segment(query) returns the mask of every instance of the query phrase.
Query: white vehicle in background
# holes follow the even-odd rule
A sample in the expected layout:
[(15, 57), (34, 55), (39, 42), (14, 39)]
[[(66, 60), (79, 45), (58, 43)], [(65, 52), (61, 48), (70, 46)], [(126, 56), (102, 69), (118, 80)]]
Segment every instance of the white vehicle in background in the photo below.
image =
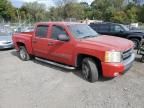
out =
[(0, 32), (0, 50), (5, 49), (7, 49), (14, 48), (12, 38), (12, 33), (8, 33)]

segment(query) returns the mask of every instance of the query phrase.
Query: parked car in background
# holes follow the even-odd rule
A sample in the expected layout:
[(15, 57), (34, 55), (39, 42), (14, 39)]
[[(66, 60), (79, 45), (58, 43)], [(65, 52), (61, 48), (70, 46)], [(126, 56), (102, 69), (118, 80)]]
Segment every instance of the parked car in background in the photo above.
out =
[(142, 55), (141, 59), (141, 63), (142, 61), (144, 64), (144, 41), (143, 41), (137, 51), (138, 56), (139, 55)]
[(13, 33), (8, 33), (0, 32), (0, 49), (6, 49), (13, 48), (12, 34)]
[(139, 31), (134, 31), (128, 30), (130, 29), (125, 26), (126, 25), (115, 23), (107, 22), (104, 22), (100, 23), (91, 23), (90, 26), (91, 27), (100, 34), (106, 35), (115, 36), (128, 39), (133, 41), (135, 45), (135, 48), (138, 48), (142, 40), (143, 38), (144, 40), (144, 33)]
[(77, 67), (82, 69), (82, 74), (85, 79), (91, 82), (94, 82), (98, 80), (101, 75), (105, 77), (114, 77), (118, 76), (122, 74), (126, 71), (129, 70), (132, 65), (135, 58), (135, 55), (133, 51), (133, 42), (123, 38), (106, 36), (101, 35), (94, 31), (92, 28), (85, 24), (68, 22), (44, 22), (40, 23), (37, 23), (33, 32), (17, 33), (13, 34), (13, 39), (14, 45), (18, 53), (21, 60), (26, 61), (35, 57), (36, 57), (41, 61), (51, 63), (58, 66), (65, 67), (73, 68), (77, 68)]

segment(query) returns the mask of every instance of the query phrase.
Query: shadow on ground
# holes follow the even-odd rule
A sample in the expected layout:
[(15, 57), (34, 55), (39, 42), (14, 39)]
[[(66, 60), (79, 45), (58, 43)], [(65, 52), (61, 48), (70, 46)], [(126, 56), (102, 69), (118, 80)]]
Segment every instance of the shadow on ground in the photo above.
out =
[(11, 51), (11, 53), (13, 56), (17, 56), (18, 58), (18, 54), (17, 51)]
[(0, 49), (0, 52), (6, 52), (12, 50), (14, 48), (10, 48), (6, 49)]

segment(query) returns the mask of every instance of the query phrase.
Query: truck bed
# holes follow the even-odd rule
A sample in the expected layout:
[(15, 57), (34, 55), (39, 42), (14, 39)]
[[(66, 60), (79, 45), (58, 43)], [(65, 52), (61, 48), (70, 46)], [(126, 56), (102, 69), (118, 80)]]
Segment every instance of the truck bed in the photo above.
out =
[(12, 38), (13, 40), (13, 42), (15, 46), (16, 50), (20, 50), (19, 49), (18, 45), (20, 42), (25, 44), (27, 48), (29, 53), (31, 54), (32, 52), (32, 38), (33, 32), (22, 32), (18, 33), (14, 33)]
[(33, 33), (34, 32), (21, 32), (19, 33), (14, 33), (13, 36), (30, 36), (31, 37)]

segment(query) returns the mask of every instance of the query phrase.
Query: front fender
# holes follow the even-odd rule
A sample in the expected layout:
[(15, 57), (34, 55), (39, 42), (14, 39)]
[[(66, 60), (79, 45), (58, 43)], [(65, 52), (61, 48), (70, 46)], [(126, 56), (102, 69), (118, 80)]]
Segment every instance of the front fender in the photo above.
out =
[(130, 35), (126, 38), (130, 39), (135, 38), (140, 40), (140, 42), (143, 38), (143, 36), (141, 35)]

